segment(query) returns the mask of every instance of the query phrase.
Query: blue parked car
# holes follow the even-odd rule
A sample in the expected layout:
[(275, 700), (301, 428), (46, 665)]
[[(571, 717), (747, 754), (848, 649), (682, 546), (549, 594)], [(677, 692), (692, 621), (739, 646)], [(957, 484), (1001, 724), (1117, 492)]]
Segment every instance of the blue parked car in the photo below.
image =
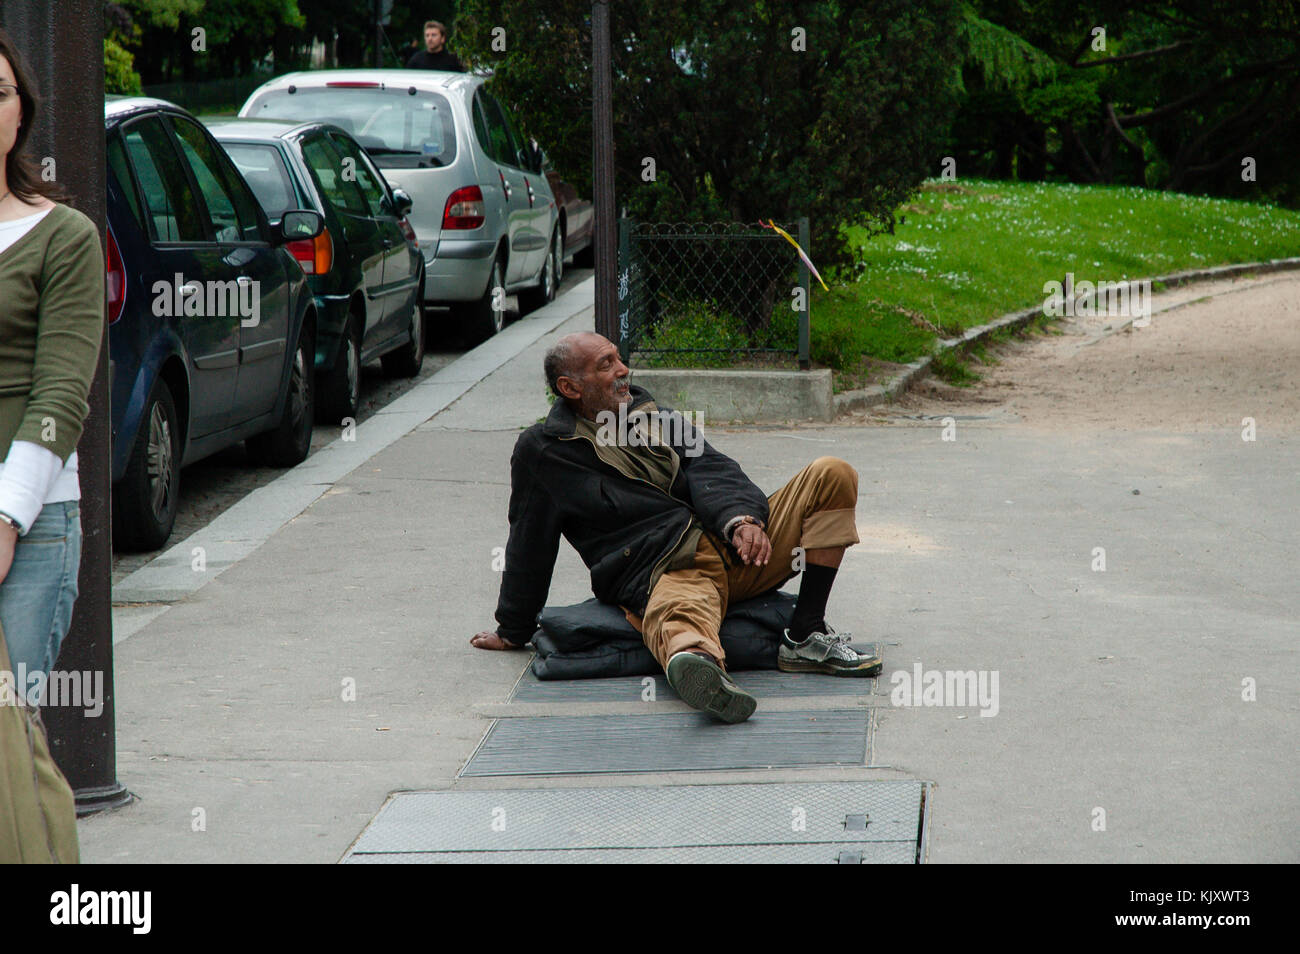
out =
[(312, 390), (316, 307), (301, 267), (284, 247), (287, 242), (313, 239), (325, 226), (319, 212), (293, 209), (274, 228), (224, 150), (192, 115), (174, 105), (154, 98), (106, 97), (109, 332), (114, 546), (120, 550), (153, 550), (165, 544), (175, 520), (181, 467), (244, 440), (252, 457), (271, 466), (292, 466), (307, 457), (313, 425)]

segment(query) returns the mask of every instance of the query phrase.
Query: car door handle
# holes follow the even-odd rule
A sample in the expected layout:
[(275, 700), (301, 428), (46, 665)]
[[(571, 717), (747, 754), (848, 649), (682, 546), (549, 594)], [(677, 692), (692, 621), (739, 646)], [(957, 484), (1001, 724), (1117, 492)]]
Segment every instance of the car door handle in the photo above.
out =
[(253, 283), (253, 279), (249, 276), (239, 275), (236, 280), (239, 285), (244, 286), (248, 286)]
[(510, 186), (499, 169), (499, 176), (504, 193), (507, 199), (511, 198), (512, 191)]
[(179, 290), (182, 296), (187, 297), (199, 293), (201, 290), (199, 285), (193, 282), (181, 285)]

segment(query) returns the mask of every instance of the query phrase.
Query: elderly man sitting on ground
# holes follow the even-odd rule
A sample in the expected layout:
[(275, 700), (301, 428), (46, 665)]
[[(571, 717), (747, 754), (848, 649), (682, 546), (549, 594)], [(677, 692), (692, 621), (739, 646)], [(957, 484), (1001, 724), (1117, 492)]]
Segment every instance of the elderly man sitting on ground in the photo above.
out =
[(718, 630), (729, 606), (781, 585), (804, 566), (796, 608), (778, 651), (778, 667), (784, 671), (872, 677), (883, 668), (879, 658), (858, 653), (823, 620), (827, 600), (846, 546), (859, 542), (856, 530), (857, 473), (844, 460), (817, 458), (769, 498), (747, 477), (736, 462), (715, 450), (684, 416), (658, 407), (645, 389), (629, 385), (629, 373), (614, 344), (598, 334), (582, 333), (565, 336), (545, 355), (546, 382), (558, 398), (545, 422), (529, 427), (517, 440), (511, 461), (510, 531), (496, 616), (498, 629), (475, 634), (470, 643), (481, 649), (521, 649), (530, 639), (547, 597), (561, 534), (572, 544), (590, 570), (593, 593), (602, 601), (620, 606), (662, 666), (673, 689), (686, 703), (733, 724), (749, 718), (758, 703), (728, 677)]

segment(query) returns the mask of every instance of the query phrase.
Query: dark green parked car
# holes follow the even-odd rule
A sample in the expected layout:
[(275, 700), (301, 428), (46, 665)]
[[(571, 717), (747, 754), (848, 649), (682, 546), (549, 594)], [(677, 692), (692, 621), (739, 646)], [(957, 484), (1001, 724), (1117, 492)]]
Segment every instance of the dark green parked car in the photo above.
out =
[(316, 419), (331, 422), (356, 416), (360, 395), (360, 367), (378, 357), (389, 376), (416, 376), (424, 356), (425, 326), (422, 303), (423, 262), (414, 233), (406, 219), (412, 201), (401, 189), (392, 190), (361, 147), (346, 131), (327, 123), (269, 120), (233, 119), (206, 123), (251, 187), (273, 225), (287, 209), (315, 209), (324, 216), (327, 229), (314, 239), (286, 245), (302, 267), (314, 294), (319, 316), (316, 341)]

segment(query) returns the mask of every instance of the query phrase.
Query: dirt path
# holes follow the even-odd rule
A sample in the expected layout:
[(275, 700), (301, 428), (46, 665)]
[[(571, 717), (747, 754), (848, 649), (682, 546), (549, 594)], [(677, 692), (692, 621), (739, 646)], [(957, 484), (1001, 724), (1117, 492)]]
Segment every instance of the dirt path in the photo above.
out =
[(1117, 331), (1109, 319), (1061, 319), (1053, 333), (1012, 340), (989, 350), (995, 364), (971, 364), (983, 379), (971, 387), (951, 387), (931, 376), (893, 404), (841, 417), (841, 423), (902, 424), (934, 416), (979, 419), (1053, 431), (1160, 430), (1179, 432), (1243, 429), (1243, 418), (1254, 418), (1256, 429), (1282, 433), (1300, 431), (1300, 273), (1282, 273), (1255, 279), (1204, 283), (1155, 295), (1150, 326)]

